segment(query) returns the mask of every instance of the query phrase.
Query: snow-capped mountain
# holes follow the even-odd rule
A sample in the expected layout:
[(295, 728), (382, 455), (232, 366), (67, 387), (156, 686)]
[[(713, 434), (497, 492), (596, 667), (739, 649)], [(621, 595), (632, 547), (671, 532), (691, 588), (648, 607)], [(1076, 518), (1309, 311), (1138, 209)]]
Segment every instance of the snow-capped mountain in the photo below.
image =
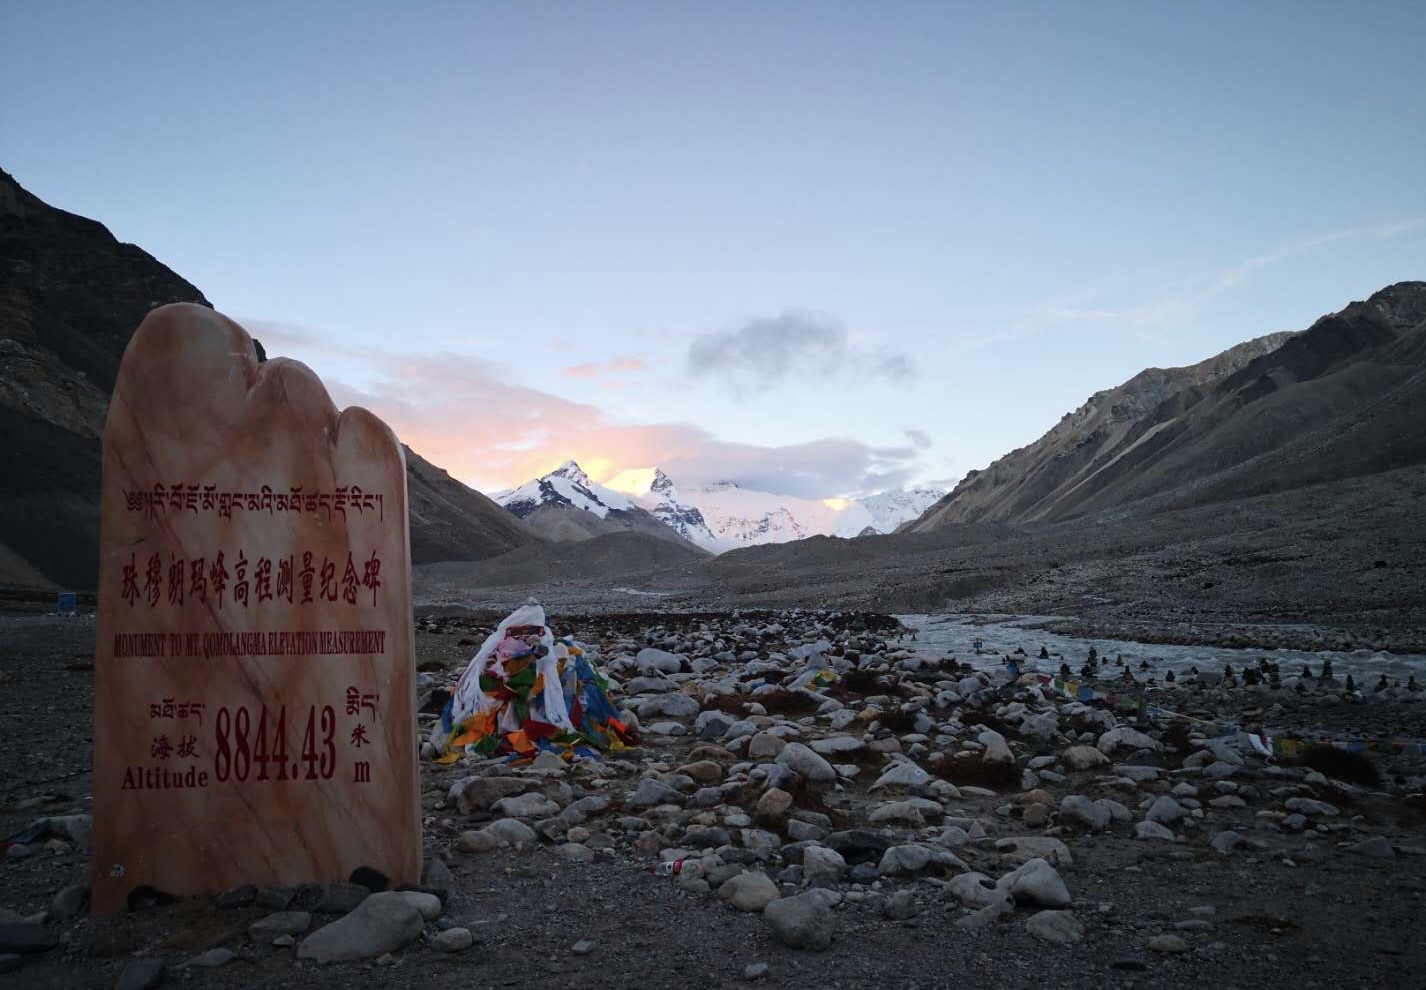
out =
[(829, 535), (851, 538), (875, 523), (870, 513), (857, 503), (841, 499), (812, 500), (745, 489), (732, 482), (718, 482), (708, 485), (691, 487), (682, 492), (685, 503), (697, 507), (718, 542), (715, 552), (746, 546), (803, 539), (815, 535)]
[(929, 487), (887, 492), (856, 500), (836, 498), (813, 500), (752, 490), (727, 481), (681, 488), (661, 469), (628, 472), (620, 478), (639, 477), (622, 491), (592, 482), (573, 460), (513, 490), (493, 493), (492, 497), (550, 541), (585, 539), (617, 529), (634, 529), (690, 543), (715, 553), (748, 546), (796, 540), (822, 534), (846, 538), (892, 532), (903, 522), (916, 518), (946, 493)]
[(549, 473), (511, 490), (493, 493), (491, 497), (546, 539), (557, 542), (582, 540), (622, 530), (641, 532), (683, 544), (692, 543), (677, 530), (621, 492), (593, 483), (575, 461), (569, 460)]
[(945, 489), (918, 487), (881, 493), (856, 500), (872, 515), (874, 529), (880, 533), (891, 533), (901, 525), (920, 516), (946, 494)]
[(639, 501), (657, 518), (687, 539), (704, 548), (713, 550), (718, 543), (718, 539), (709, 527), (700, 509), (686, 502), (670, 478), (660, 469), (656, 468), (647, 493)]
[(840, 499), (811, 500), (747, 489), (728, 481), (679, 489), (661, 469), (654, 469), (646, 490), (632, 492), (632, 498), (694, 543), (716, 553), (745, 546), (795, 540), (817, 535), (830, 535), (846, 538), (892, 531), (903, 522), (917, 517), (945, 493), (929, 487), (889, 492), (858, 500)]
[(575, 461), (568, 460), (552, 471), (517, 488), (493, 494), (491, 498), (522, 519), (542, 505), (566, 505), (591, 512), (603, 520), (611, 510), (627, 510), (635, 504), (623, 494), (594, 484)]

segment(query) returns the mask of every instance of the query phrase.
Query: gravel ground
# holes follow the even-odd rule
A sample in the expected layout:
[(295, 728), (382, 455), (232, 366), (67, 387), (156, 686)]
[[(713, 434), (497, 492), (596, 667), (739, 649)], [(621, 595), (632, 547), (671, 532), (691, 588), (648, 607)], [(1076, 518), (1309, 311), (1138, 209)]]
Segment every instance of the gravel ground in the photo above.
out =
[[(1201, 842), (1141, 842), (1118, 835), (1065, 836), (1076, 863), (1060, 867), (1084, 930), (1083, 942), (1050, 945), (1025, 931), (1025, 910), (978, 931), (953, 926), (962, 910), (926, 879), (887, 886), (913, 892), (921, 913), (903, 922), (885, 919), (875, 898), (837, 908), (835, 939), (826, 953), (800, 952), (775, 942), (763, 920), (648, 874), (628, 850), (585, 864), (564, 862), (548, 847), (471, 856), (448, 854), (452, 834), (471, 825), (440, 804), (448, 783), (462, 772), (424, 766), (427, 860), (446, 855), (452, 875), (446, 915), (477, 937), (473, 949), (447, 956), (418, 941), (389, 963), (297, 964), (291, 951), (253, 943), (245, 927), (268, 912), (252, 907), (221, 911), (200, 898), (129, 913), (98, 925), (87, 920), (46, 926), (61, 937), (60, 947), (0, 979), (5, 987), (113, 987), (133, 955), (161, 956), (173, 967), (208, 947), (226, 945), (239, 957), (219, 970), (170, 970), (168, 981), (215, 987), (424, 987), (439, 983), (505, 986), (634, 987), (745, 986), (744, 967), (762, 962), (770, 967), (760, 985), (795, 987), (1173, 987), (1210, 984), (1239, 988), (1426, 987), (1426, 942), (1418, 937), (1426, 883), (1426, 818), (1421, 807), (1393, 798), (1365, 797), (1344, 810), (1344, 831), (1313, 839), (1270, 832), (1253, 848), (1224, 858)], [(28, 616), (0, 619), (0, 833), (11, 834), (36, 815), (88, 812), (93, 622)], [(0, 907), (28, 916), (46, 909), (60, 889), (87, 879), (83, 853), (69, 851), (0, 862)], [(418, 632), (418, 656), (424, 668), (458, 672), (476, 631), (444, 626), (441, 633)], [(1334, 847), (1364, 834), (1386, 834), (1400, 853), (1390, 862), (1345, 854)], [(991, 821), (1004, 798), (968, 798), (955, 813)], [(1166, 954), (1147, 950), (1149, 939), (1168, 931), (1183, 937), (1187, 951)], [(1389, 714), (1402, 725), (1420, 725), (1419, 707), (1402, 704)], [(675, 766), (694, 742), (673, 739), (664, 762)], [(994, 853), (962, 852), (973, 865), (993, 863)], [(582, 939), (595, 945), (586, 956), (571, 948)], [(1000, 834), (1031, 834), (1015, 821)], [(1252, 828), (1252, 811), (1244, 810), (1242, 829)]]

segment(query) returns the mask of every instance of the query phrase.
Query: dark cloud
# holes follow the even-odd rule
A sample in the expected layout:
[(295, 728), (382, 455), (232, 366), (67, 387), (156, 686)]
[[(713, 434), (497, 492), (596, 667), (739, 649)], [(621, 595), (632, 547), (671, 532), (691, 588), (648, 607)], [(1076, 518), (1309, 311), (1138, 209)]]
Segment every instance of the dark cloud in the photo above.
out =
[(791, 377), (812, 375), (826, 377), (857, 372), (892, 381), (903, 381), (915, 375), (910, 357), (898, 352), (871, 352), (852, 346), (846, 326), (828, 314), (787, 308), (780, 316), (752, 319), (733, 329), (703, 332), (694, 338), (688, 349), (687, 370), (694, 377), (720, 379), (743, 391), (760, 391)]
[(903, 353), (892, 353), (878, 357), (872, 366), (871, 373), (875, 376), (883, 377), (893, 381), (907, 381), (915, 376), (915, 370), (909, 356)]
[(904, 428), (903, 431), (905, 435), (916, 449), (921, 450), (929, 448), (932, 443), (930, 436), (923, 430), (912, 428)]

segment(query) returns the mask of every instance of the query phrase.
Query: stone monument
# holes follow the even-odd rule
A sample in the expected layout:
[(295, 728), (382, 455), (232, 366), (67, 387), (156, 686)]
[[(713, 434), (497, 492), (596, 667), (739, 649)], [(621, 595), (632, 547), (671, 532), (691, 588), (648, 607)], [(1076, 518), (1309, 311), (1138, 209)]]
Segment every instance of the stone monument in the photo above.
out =
[(360, 866), (377, 870), (395, 884), (419, 881), (421, 858), (406, 475), (401, 447), (389, 427), (363, 408), (336, 409), (316, 374), (292, 359), (258, 363), (252, 339), (238, 324), (200, 305), (180, 304), (155, 309), (141, 324), (125, 351), (105, 425), (95, 674), (93, 907), (101, 915), (121, 906), (137, 887), (188, 896), (245, 883), (279, 885), (345, 880)]

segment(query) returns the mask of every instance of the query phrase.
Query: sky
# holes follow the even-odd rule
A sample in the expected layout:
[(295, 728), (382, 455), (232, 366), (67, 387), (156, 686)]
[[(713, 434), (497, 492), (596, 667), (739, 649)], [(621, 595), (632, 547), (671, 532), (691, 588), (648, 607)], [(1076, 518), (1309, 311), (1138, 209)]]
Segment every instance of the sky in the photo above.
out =
[(575, 457), (596, 481), (659, 464), (681, 485), (722, 479), (781, 494), (825, 498), (956, 479), (1039, 436), (1088, 397), (1149, 367), (1189, 365), (1250, 337), (1297, 328), (1395, 281), (1426, 278), (1426, 4), (1385, 2), (725, 3), (83, 3), (0, 0), (0, 166), (46, 202), (99, 221), (183, 275), (269, 349), (312, 365), (340, 405), (368, 405), (420, 453), (483, 491), (513, 486)]

